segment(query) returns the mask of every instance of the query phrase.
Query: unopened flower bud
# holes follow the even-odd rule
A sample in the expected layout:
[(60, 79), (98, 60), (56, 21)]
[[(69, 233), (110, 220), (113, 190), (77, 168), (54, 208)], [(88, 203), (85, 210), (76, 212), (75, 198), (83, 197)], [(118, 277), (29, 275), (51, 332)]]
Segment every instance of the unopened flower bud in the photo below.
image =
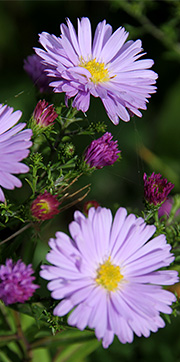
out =
[(156, 205), (160, 204), (166, 200), (168, 195), (173, 188), (175, 186), (170, 182), (168, 182), (166, 178), (163, 178), (161, 174), (156, 174), (153, 172), (148, 178), (145, 172), (143, 177), (144, 183), (144, 199), (150, 204)]
[(98, 169), (102, 168), (105, 166), (111, 165), (115, 163), (119, 157), (119, 153), (122, 151), (118, 150), (118, 146), (117, 141), (113, 141), (112, 138), (114, 137), (110, 133), (106, 132), (103, 136), (96, 140), (93, 140), (90, 145), (89, 145), (85, 151), (84, 156), (85, 161), (89, 166), (90, 168), (95, 167)]
[(59, 209), (58, 208), (60, 204), (55, 195), (52, 195), (46, 191), (42, 194), (41, 194), (32, 202), (31, 209), (32, 216), (38, 220), (39, 221), (47, 220), (53, 218), (53, 216), (59, 213)]
[(33, 115), (33, 119), (34, 119), (36, 124), (42, 128), (48, 127), (49, 126), (53, 124), (55, 119), (57, 118), (58, 114), (56, 113), (53, 105), (48, 105), (48, 102), (40, 100), (37, 104), (34, 110)]
[(94, 207), (95, 209), (99, 206), (101, 205), (95, 200), (88, 200), (90, 201), (86, 201), (83, 206), (83, 211), (86, 216), (88, 215), (88, 212), (91, 207)]
[(35, 85), (39, 89), (40, 93), (46, 92), (48, 93), (52, 91), (51, 87), (49, 85), (53, 79), (53, 78), (48, 76), (45, 70), (47, 68), (46, 67), (43, 63), (42, 65), (42, 60), (38, 55), (34, 54), (27, 56), (27, 59), (24, 60), (24, 69), (32, 80)]

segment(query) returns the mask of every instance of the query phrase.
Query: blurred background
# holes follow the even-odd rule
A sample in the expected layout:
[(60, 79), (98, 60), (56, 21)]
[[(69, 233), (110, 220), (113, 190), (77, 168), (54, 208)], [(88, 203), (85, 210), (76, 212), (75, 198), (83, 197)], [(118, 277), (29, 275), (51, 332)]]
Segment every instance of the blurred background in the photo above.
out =
[[(114, 30), (123, 25), (129, 33), (129, 39), (141, 39), (148, 58), (152, 58), (155, 62), (153, 69), (159, 76), (157, 83), (157, 93), (153, 95), (149, 102), (147, 111), (143, 111), (143, 118), (133, 117), (129, 123), (120, 122), (119, 126), (114, 126), (108, 118), (100, 100), (91, 98), (91, 105), (87, 115), (87, 122), (92, 122), (104, 121), (107, 125), (107, 130), (113, 134), (114, 139), (118, 139), (119, 147), (122, 151), (122, 160), (111, 167), (107, 167), (93, 174), (90, 178), (83, 176), (79, 183), (79, 188), (91, 182), (92, 186), (87, 199), (96, 199), (101, 205), (115, 209), (118, 205), (134, 209), (142, 209), (143, 190), (142, 173), (159, 172), (170, 181), (176, 185), (172, 193), (180, 193), (180, 165), (179, 161), (180, 147), (180, 2), (167, 0), (157, 1), (123, 1), (119, 0), (99, 1), (4, 1), (0, 0), (0, 103), (5, 103), (23, 112), (22, 120), (26, 121), (34, 109), (38, 100), (42, 98), (23, 69), (23, 61), (28, 55), (33, 54), (33, 48), (38, 46), (38, 34), (44, 31), (59, 36), (59, 26), (68, 16), (76, 28), (77, 17), (88, 16), (91, 20), (93, 31), (99, 21), (105, 20), (111, 24)], [(131, 345), (122, 345), (116, 339), (107, 352), (100, 347), (86, 358), (82, 357), (78, 362), (133, 361), (147, 362), (151, 361), (176, 362), (180, 361), (180, 344), (179, 319), (177, 318), (163, 330), (153, 335), (149, 339), (141, 338), (135, 338), (135, 342)], [(61, 230), (67, 230), (67, 222), (72, 219), (73, 210), (69, 210), (54, 221), (54, 229), (61, 224)], [(88, 136), (83, 142), (75, 139), (76, 152), (82, 154), (85, 147), (92, 139)], [(36, 351), (36, 359), (44, 357), (44, 362), (52, 361), (45, 350)], [(38, 252), (45, 256), (47, 248), (40, 244)], [(50, 236), (52, 228), (46, 227), (46, 239)], [(60, 98), (63, 102), (64, 95)], [(76, 206), (81, 209), (82, 205)]]

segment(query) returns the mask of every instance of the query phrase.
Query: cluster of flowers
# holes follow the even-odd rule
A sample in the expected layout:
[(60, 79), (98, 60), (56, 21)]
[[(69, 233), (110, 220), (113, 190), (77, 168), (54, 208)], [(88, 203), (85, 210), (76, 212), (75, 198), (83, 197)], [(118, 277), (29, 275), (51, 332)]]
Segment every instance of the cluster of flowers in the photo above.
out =
[[(69, 226), (71, 237), (62, 232), (56, 232), (56, 238), (49, 241), (50, 251), (47, 255), (47, 260), (51, 265), (42, 265), (40, 277), (49, 280), (48, 287), (53, 298), (61, 301), (54, 310), (54, 315), (63, 316), (73, 310), (68, 319), (68, 323), (82, 330), (87, 327), (95, 329), (96, 338), (101, 339), (104, 347), (108, 348), (116, 334), (122, 343), (132, 342), (134, 334), (147, 337), (165, 325), (160, 315), (161, 311), (168, 314), (172, 312), (170, 306), (176, 299), (174, 294), (162, 288), (162, 285), (172, 285), (178, 281), (177, 271), (158, 269), (170, 266), (174, 257), (164, 235), (152, 237), (156, 229), (154, 225), (147, 225), (143, 219), (132, 214), (128, 215), (126, 209), (118, 208), (113, 222), (111, 211), (92, 201), (86, 208), (86, 216), (77, 210), (74, 215), (74, 220)], [(140, 109), (146, 109), (146, 101), (156, 89), (155, 84), (157, 74), (149, 69), (153, 64), (152, 59), (138, 60), (143, 54), (140, 40), (126, 42), (128, 34), (124, 28), (119, 28), (113, 35), (111, 26), (104, 21), (98, 24), (92, 43), (91, 27), (89, 19), (83, 17), (78, 23), (78, 36), (69, 19), (61, 27), (61, 38), (44, 32), (40, 36), (40, 42), (45, 50), (36, 49), (36, 55), (30, 56), (25, 62), (24, 67), (42, 92), (53, 88), (53, 92), (65, 92), (67, 106), (69, 98), (74, 97), (72, 106), (84, 112), (89, 109), (90, 95), (100, 97), (109, 117), (114, 124), (119, 124), (119, 118), (127, 122), (133, 114), (141, 117)], [(31, 146), (32, 129), (22, 130), (27, 124), (18, 122), (22, 112), (16, 111), (6, 105), (0, 105), (0, 148), (1, 152), (0, 171), (0, 202), (6, 202), (2, 188), (11, 190), (23, 184), (15, 175), (29, 172), (28, 166), (20, 162), (27, 157)], [(17, 303), (23, 303), (30, 298), (39, 286), (34, 284), (31, 265), (26, 266), (20, 259), (15, 264), (11, 259), (7, 259), (5, 265), (0, 266), (0, 297), (6, 305)], [(92, 141), (84, 152), (83, 159), (89, 168), (99, 169), (112, 164), (118, 159), (121, 152), (118, 148), (117, 141), (113, 141), (111, 133), (107, 132), (101, 138)], [(174, 185), (158, 174), (153, 173), (148, 177), (144, 173), (144, 198), (149, 204), (162, 207)], [(31, 205), (31, 213), (34, 219), (39, 222), (49, 219), (58, 214), (60, 203), (57, 196), (45, 191), (35, 198)], [(40, 100), (35, 109), (32, 117), (37, 127), (44, 128), (53, 124), (58, 115), (52, 105)]]
[[(170, 314), (173, 310), (169, 307), (176, 299), (174, 294), (162, 288), (161, 285), (172, 285), (178, 281), (178, 273), (173, 270), (158, 270), (169, 265), (175, 259), (171, 251), (171, 246), (167, 244), (164, 234), (151, 239), (156, 229), (154, 225), (146, 225), (143, 219), (132, 214), (128, 215), (126, 209), (119, 207), (113, 222), (111, 211), (105, 208), (99, 208), (90, 207), (87, 218), (79, 211), (75, 211), (74, 220), (69, 226), (71, 238), (64, 233), (56, 232), (56, 238), (49, 241), (50, 251), (47, 255), (47, 261), (53, 265), (43, 265), (40, 273), (41, 277), (49, 280), (48, 287), (52, 294), (52, 298), (61, 300), (54, 310), (54, 315), (63, 316), (74, 309), (68, 318), (68, 323), (82, 330), (87, 326), (95, 329), (96, 338), (103, 340), (103, 345), (106, 349), (112, 342), (115, 334), (122, 343), (133, 342), (133, 335), (149, 337), (151, 331), (155, 332), (166, 324), (160, 316), (160, 312)], [(33, 279), (31, 266), (26, 266), (20, 261), (13, 265), (12, 260), (7, 260), (5, 266), (0, 267), (0, 297), (7, 304), (18, 302), (22, 303), (31, 297), (33, 293), (38, 286), (32, 283)]]

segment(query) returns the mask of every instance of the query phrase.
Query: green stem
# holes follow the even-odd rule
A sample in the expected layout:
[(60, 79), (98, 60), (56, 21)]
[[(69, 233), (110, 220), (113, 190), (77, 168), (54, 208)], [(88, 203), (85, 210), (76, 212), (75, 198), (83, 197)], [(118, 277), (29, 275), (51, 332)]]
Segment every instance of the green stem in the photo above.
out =
[[(75, 338), (71, 337), (61, 336), (61, 338), (55, 339), (55, 336), (50, 336), (41, 338), (37, 340), (31, 344), (31, 349), (33, 349), (45, 346), (47, 347), (47, 345), (51, 344), (52, 340), (54, 342), (64, 343), (63, 344), (69, 343), (67, 344), (81, 343), (86, 342), (90, 340), (94, 340), (95, 338), (94, 333), (93, 331), (89, 331), (92, 332), (92, 335), (88, 335), (87, 337), (82, 337), (80, 336)], [(57, 334), (61, 334), (60, 333), (59, 331), (56, 335), (57, 337)]]
[(140, 14), (134, 11), (134, 10), (129, 3), (126, 2), (128, 1), (120, 1), (120, 3), (118, 2), (125, 12), (130, 15), (137, 20), (142, 25), (145, 30), (163, 43), (163, 44), (167, 49), (175, 51), (178, 55), (179, 57), (180, 55), (180, 45), (178, 42), (177, 44), (173, 43), (169, 37), (163, 31), (157, 27), (151, 22), (147, 16), (141, 13)]
[(148, 222), (153, 216), (153, 213), (150, 209), (148, 212), (147, 210), (147, 213), (144, 219), (146, 221), (144, 222)]
[(38, 178), (37, 173), (37, 167), (33, 167), (33, 181), (32, 182), (33, 188), (32, 192), (33, 190), (33, 196), (32, 194), (33, 198), (36, 192), (36, 186)]
[(28, 362), (32, 361), (32, 353), (31, 346), (28, 342), (24, 334), (21, 326), (21, 322), (19, 314), (19, 312), (15, 311), (13, 311), (15, 323), (16, 325), (18, 338), (21, 346), (22, 347), (21, 349), (24, 354), (25, 358), (25, 361)]
[(15, 340), (19, 339), (19, 338), (18, 334), (12, 334), (10, 335), (0, 335), (0, 341), (3, 342), (1, 341), (6, 341), (7, 343)]
[(154, 223), (157, 228), (159, 225), (158, 211), (159, 210), (155, 211), (154, 215), (155, 223)]

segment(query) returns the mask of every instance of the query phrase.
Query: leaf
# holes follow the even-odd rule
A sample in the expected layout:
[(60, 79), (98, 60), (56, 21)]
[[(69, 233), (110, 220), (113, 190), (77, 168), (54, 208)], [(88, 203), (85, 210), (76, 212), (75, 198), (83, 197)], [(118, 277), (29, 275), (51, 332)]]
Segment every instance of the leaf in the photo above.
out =
[(0, 353), (0, 361), (10, 362), (14, 361), (12, 362), (22, 362), (22, 357), (21, 359), (17, 353), (16, 353), (10, 348), (6, 346), (7, 347), (2, 347)]
[(29, 185), (33, 192), (33, 186), (30, 180), (26, 178), (25, 179), (25, 180)]
[(93, 340), (95, 341), (84, 342), (86, 343), (75, 344), (70, 346), (62, 351), (61, 352), (59, 356), (59, 357), (56, 358), (56, 362), (68, 362), (66, 361), (73, 362), (79, 362), (99, 347), (101, 343), (97, 340)]
[(170, 324), (171, 324), (171, 320), (169, 315), (167, 314), (165, 314), (163, 315), (165, 320)]
[(26, 314), (32, 317), (34, 317), (32, 309), (30, 304), (26, 303), (22, 304), (18, 303), (20, 304), (16, 304), (12, 306), (13, 309), (21, 313)]
[(32, 361), (36, 361), (51, 362), (51, 357), (50, 359), (49, 351), (45, 348), (39, 348), (35, 350), (33, 350), (32, 354), (33, 352), (33, 357)]
[(67, 330), (60, 332), (59, 332), (54, 336), (49, 336), (42, 338), (36, 339), (36, 341), (31, 344), (32, 348), (37, 348), (47, 346), (55, 347), (58, 346), (77, 343), (81, 343), (89, 341), (91, 341), (96, 338), (93, 332), (85, 330), (86, 331), (80, 331), (74, 328), (70, 329), (72, 330)]
[(9, 343), (13, 341), (16, 341), (17, 340), (17, 336), (14, 334), (11, 333), (13, 332), (9, 333), (10, 332), (3, 333), (3, 330), (1, 335), (0, 333), (0, 346), (3, 347), (1, 346), (5, 346)]
[(175, 258), (175, 262), (180, 262), (180, 255), (176, 257)]
[(12, 362), (6, 355), (3, 351), (0, 351), (0, 361), (3, 362)]

